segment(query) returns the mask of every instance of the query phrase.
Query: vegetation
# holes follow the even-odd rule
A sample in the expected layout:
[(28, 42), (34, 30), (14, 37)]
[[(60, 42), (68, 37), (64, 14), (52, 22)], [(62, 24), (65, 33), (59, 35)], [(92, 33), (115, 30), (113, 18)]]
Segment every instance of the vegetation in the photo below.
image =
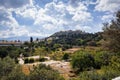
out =
[(105, 23), (104, 26), (103, 30), (104, 30), (103, 36), (105, 41), (104, 46), (107, 50), (114, 52), (120, 52), (120, 11), (118, 11), (116, 15), (116, 20), (112, 20), (111, 23), (112, 24)]
[(80, 71), (83, 71), (92, 69), (93, 66), (94, 68), (94, 60), (93, 56), (88, 53), (78, 51), (78, 53), (77, 51), (73, 57), (71, 62), (72, 66), (77, 73)]
[(68, 60), (69, 58), (69, 54), (67, 53), (65, 53), (62, 58), (64, 60)]
[[(46, 60), (43, 56), (49, 56), (51, 59), (56, 60), (61, 60), (70, 61), (72, 68), (77, 76), (77, 80), (110, 80), (115, 77), (120, 76), (120, 28), (120, 11), (118, 11), (116, 15), (116, 19), (111, 21), (111, 23), (105, 23), (104, 25), (103, 32), (94, 33), (87, 33), (79, 30), (75, 31), (70, 30), (68, 31), (61, 31), (54, 34), (49, 37), (46, 38), (41, 41), (37, 38), (35, 42), (31, 36), (29, 42), (25, 42), (22, 46), (18, 47), (13, 46), (15, 45), (9, 46), (0, 47), (0, 80), (63, 80), (65, 79), (61, 77), (58, 72), (52, 69), (48, 66), (43, 65), (41, 64), (37, 66), (33, 66), (33, 67), (34, 68), (30, 69), (30, 73), (31, 74), (27, 75), (22, 72), (21, 66), (17, 64), (17, 58), (18, 58), (20, 54), (22, 54), (26, 57), (30, 56), (39, 55), (40, 59), (35, 60), (32, 58), (25, 58), (25, 63), (35, 63), (33, 62), (38, 61), (42, 62)], [(68, 49), (73, 47), (78, 47), (81, 49), (80, 50), (70, 54), (63, 52), (67, 49)]]
[(22, 71), (21, 66), (17, 64), (15, 64), (15, 61), (9, 57), (4, 57), (6, 58), (0, 59), (0, 80), (63, 80), (65, 79), (61, 77), (58, 72), (52, 69), (48, 66), (43, 65), (41, 64), (37, 66), (34, 66), (32, 70), (31, 70), (29, 75), (25, 75)]
[(102, 39), (101, 33), (95, 33), (95, 34), (83, 32), (79, 30), (74, 31), (70, 30), (68, 31), (62, 31), (58, 32), (47, 38), (47, 39), (51, 39), (51, 41), (48, 46), (49, 46), (50, 49), (55, 50), (59, 48), (62, 48), (62, 50), (65, 50), (72, 47), (77, 46), (88, 46), (86, 45), (93, 46), (98, 46), (97, 43), (98, 42)]
[(42, 65), (40, 65), (36, 67), (34, 67), (34, 69), (30, 74), (30, 79), (33, 80), (64, 80), (64, 78), (62, 78), (59, 74), (59, 73), (54, 70), (53, 70), (48, 66), (47, 68), (46, 66), (41, 64)]

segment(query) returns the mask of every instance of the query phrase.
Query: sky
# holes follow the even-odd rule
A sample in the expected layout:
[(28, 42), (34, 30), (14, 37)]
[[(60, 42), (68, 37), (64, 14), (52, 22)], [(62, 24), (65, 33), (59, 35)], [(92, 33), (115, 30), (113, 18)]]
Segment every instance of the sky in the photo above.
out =
[(0, 0), (0, 37), (1, 39), (5, 38), (20, 37), (29, 37), (31, 36), (40, 38), (49, 36), (56, 32), (60, 31), (71, 30), (81, 30), (87, 32), (93, 33), (97, 32), (102, 31), (103, 23), (108, 22), (115, 18), (115, 12), (119, 10), (120, 10), (120, 0)]

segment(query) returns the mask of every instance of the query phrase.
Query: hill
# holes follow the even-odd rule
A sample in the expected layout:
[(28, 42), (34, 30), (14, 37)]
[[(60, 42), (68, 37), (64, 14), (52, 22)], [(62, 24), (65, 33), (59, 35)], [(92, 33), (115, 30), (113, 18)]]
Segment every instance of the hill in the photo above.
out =
[(73, 47), (82, 46), (98, 46), (99, 45), (98, 42), (102, 39), (102, 35), (101, 37), (102, 33), (101, 32), (95, 33), (90, 33), (84, 32), (80, 30), (75, 30), (77, 31), (68, 30), (70, 31), (62, 31), (55, 33), (49, 37), (48, 37), (44, 40), (45, 46), (47, 46), (53, 50), (56, 48), (62, 48), (63, 50), (66, 49)]

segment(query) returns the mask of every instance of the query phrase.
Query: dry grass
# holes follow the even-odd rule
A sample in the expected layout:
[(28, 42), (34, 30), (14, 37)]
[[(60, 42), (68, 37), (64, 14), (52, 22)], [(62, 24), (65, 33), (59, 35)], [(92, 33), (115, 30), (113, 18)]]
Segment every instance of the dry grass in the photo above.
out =
[[(48, 65), (53, 69), (58, 71), (60, 74), (61, 75), (67, 80), (68, 80), (72, 77), (70, 76), (75, 74), (70, 72), (71, 71), (72, 71), (71, 67), (69, 62), (55, 61), (51, 61), (53, 60), (49, 61), (43, 62), (43, 64)], [(33, 65), (37, 66), (37, 65), (41, 63), (33, 63), (31, 64), (26, 64), (22, 65), (22, 69), (23, 73), (26, 73), (24, 74), (29, 75), (30, 74), (30, 70), (33, 69)]]
[(81, 49), (79, 48), (72, 48), (70, 49), (65, 50), (67, 51), (63, 51), (66, 53), (73, 53)]

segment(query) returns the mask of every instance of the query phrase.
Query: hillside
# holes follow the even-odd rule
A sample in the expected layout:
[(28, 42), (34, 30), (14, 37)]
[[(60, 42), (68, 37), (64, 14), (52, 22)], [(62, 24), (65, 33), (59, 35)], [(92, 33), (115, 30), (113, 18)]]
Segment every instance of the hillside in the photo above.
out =
[(49, 37), (48, 40), (52, 40), (51, 44), (52, 42), (54, 44), (55, 43), (65, 45), (66, 44), (67, 45), (76, 46), (87, 45), (96, 46), (97, 45), (96, 42), (100, 41), (102, 38), (101, 33), (99, 33), (99, 32), (94, 34), (92, 33), (87, 33), (80, 30), (75, 30), (77, 31), (68, 30), (70, 31), (61, 31), (54, 34)]

